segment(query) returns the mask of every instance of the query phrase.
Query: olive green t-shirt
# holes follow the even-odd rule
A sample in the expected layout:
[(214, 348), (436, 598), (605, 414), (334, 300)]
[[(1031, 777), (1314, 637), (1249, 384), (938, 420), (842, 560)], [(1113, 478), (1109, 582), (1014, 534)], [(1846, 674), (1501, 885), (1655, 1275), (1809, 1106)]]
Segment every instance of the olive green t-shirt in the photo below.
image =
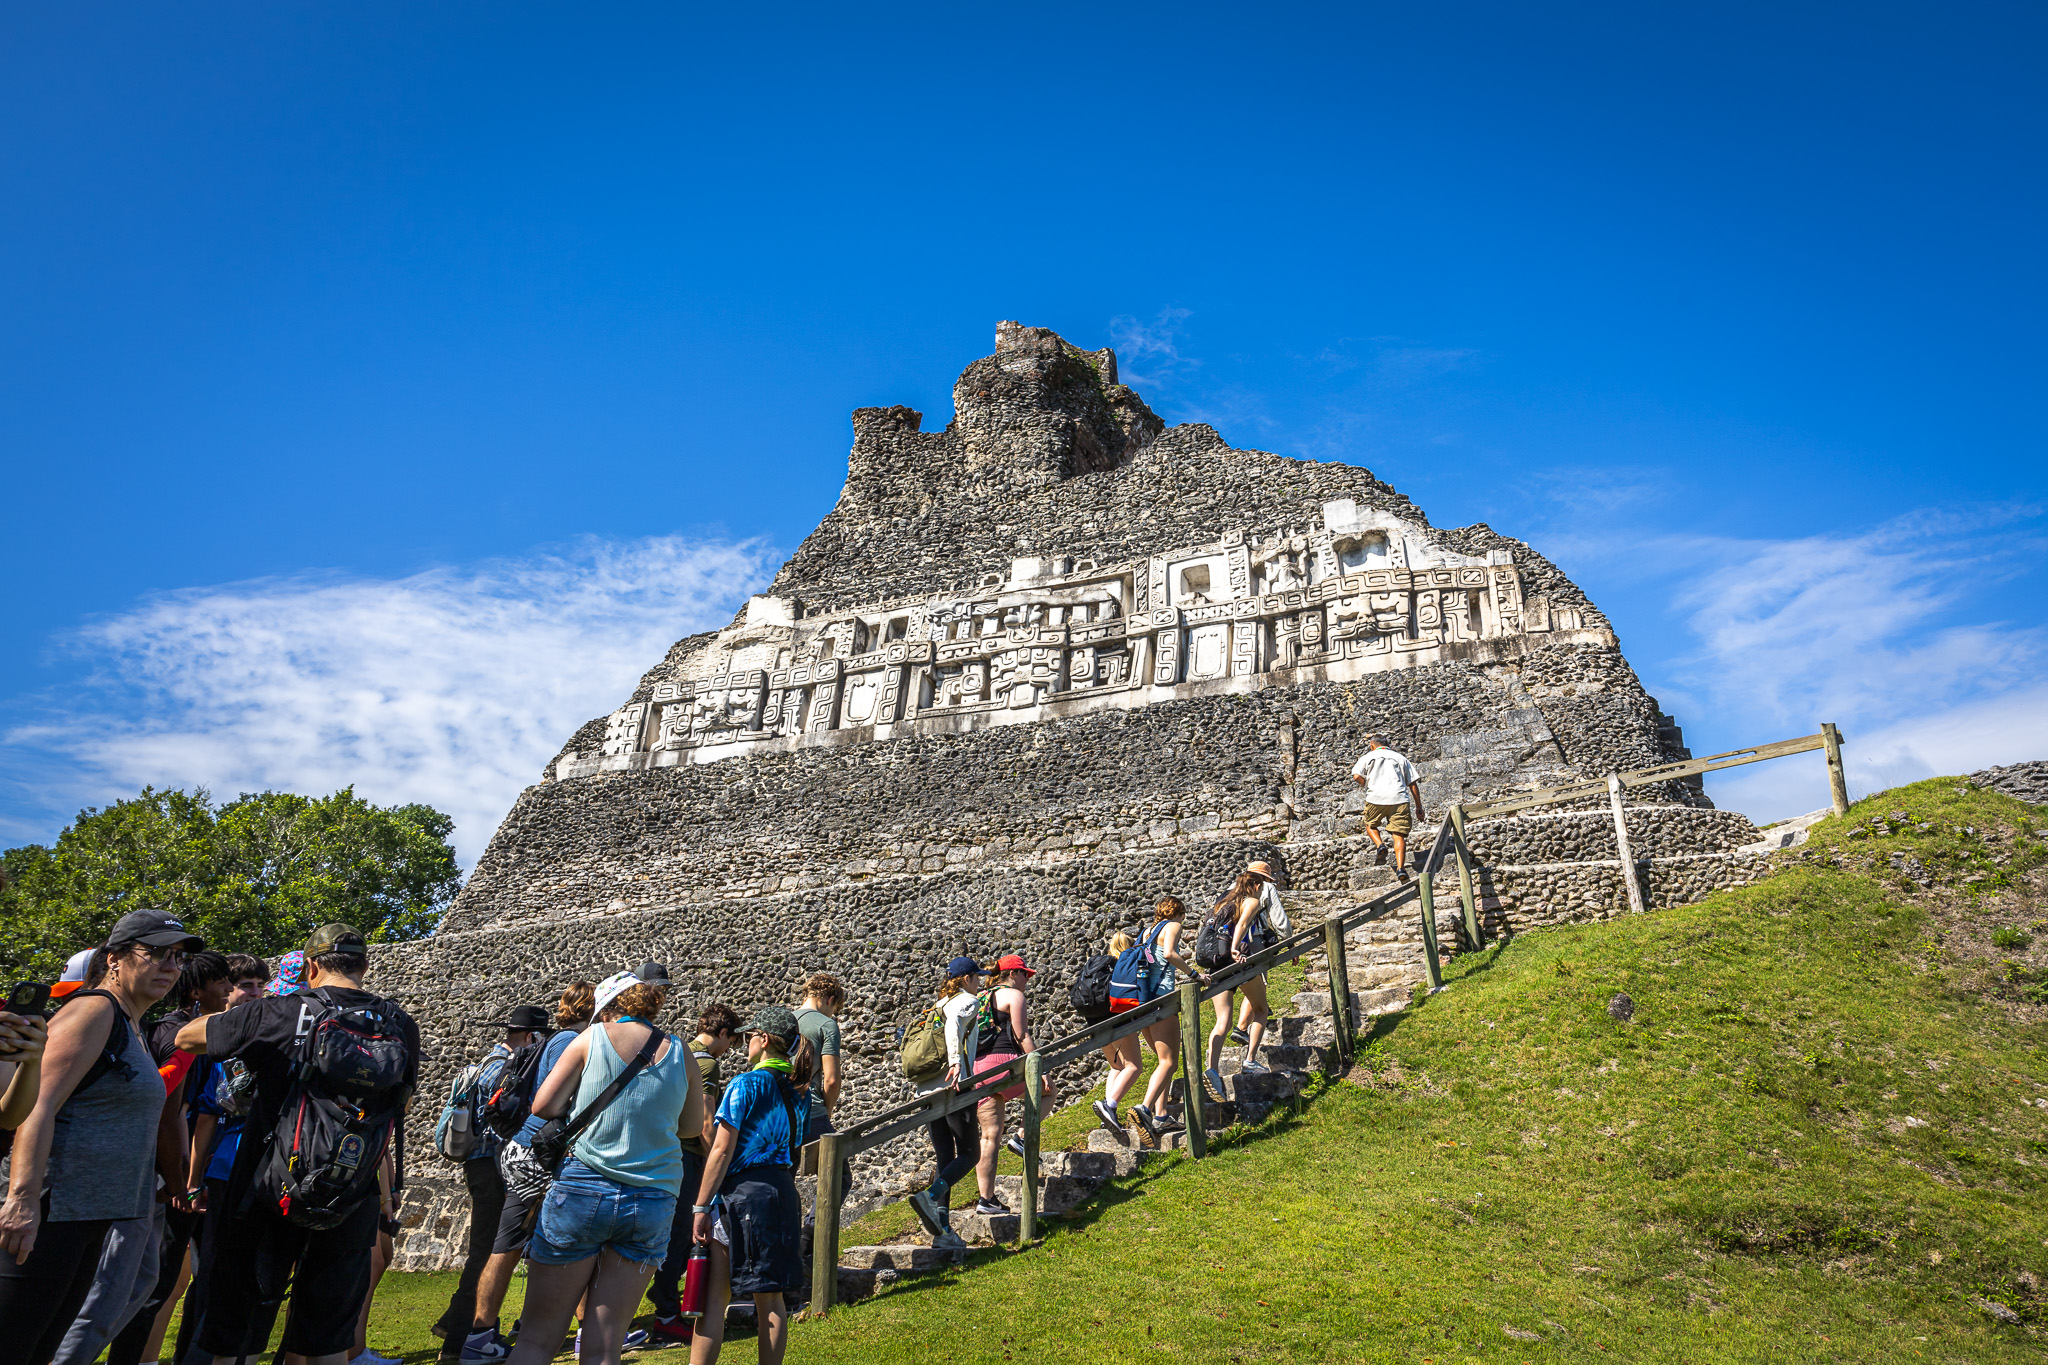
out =
[[(802, 1008), (795, 1012), (800, 1035), (811, 1043), (819, 1058), (840, 1056), (840, 1029), (835, 1019), (825, 1013), (812, 1009)], [(811, 1118), (807, 1130), (815, 1134), (827, 1115), (822, 1093), (822, 1080), (811, 1087)]]

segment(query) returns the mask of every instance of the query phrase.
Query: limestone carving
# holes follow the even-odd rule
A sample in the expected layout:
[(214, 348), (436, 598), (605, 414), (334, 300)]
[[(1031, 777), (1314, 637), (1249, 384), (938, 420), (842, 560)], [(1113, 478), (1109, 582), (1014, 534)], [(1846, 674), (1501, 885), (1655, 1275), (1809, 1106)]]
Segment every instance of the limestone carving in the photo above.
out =
[(1604, 624), (1587, 627), (1581, 609), (1525, 600), (1521, 572), (1505, 550), (1478, 559), (1435, 544), (1427, 528), (1340, 500), (1326, 505), (1320, 526), (1224, 529), (1215, 539), (1121, 566), (1042, 554), (1016, 559), (1008, 574), (986, 574), (970, 594), (940, 594), (815, 615), (786, 599), (759, 596), (697, 661), (700, 677), (658, 683), (650, 702), (629, 704), (610, 717), (601, 755), (565, 759), (558, 777), (609, 768), (711, 761), (752, 748), (833, 742), (836, 731), (885, 738), (900, 728), (939, 724), (948, 729), (1037, 720), (1075, 708), (1144, 704), (1200, 691), (1358, 677), (1457, 657), (1483, 661), (1511, 656), (1540, 638), (1613, 646)]

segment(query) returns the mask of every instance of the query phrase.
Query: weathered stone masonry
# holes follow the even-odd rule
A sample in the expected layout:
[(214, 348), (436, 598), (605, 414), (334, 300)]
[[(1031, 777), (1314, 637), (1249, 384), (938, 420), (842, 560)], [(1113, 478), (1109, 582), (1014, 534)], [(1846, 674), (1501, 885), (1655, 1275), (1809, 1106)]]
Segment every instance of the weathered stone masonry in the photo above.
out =
[[(1048, 1035), (1065, 1031), (1068, 975), (1113, 927), (1134, 925), (1162, 893), (1202, 906), (1251, 858), (1287, 868), (1304, 920), (1386, 881), (1357, 827), (1361, 797), (1347, 772), (1373, 729), (1420, 764), (1431, 815), (1452, 802), (1685, 757), (1678, 733), (1623, 660), (1607, 619), (1547, 559), (1483, 526), (1444, 530), (1367, 470), (1231, 448), (1207, 426), (1166, 427), (1117, 376), (1113, 354), (1079, 351), (1049, 332), (1004, 323), (995, 354), (969, 366), (954, 388), (955, 420), (937, 433), (904, 407), (858, 410), (847, 485), (837, 506), (730, 628), (681, 640), (614, 711), (583, 726), (506, 817), (436, 939), (377, 951), (377, 982), (416, 1010), (432, 1053), (430, 1088), (489, 1041), (471, 1022), (652, 956), (678, 981), (668, 1023), (681, 1027), (705, 1003), (786, 1000), (805, 973), (830, 969), (852, 986), (844, 1108), (858, 1116), (900, 1101), (895, 1030), (924, 1008), (946, 957), (1019, 951), (1044, 968), (1034, 995)], [(1621, 901), (1611, 822), (1590, 811), (1474, 823), (1486, 919), (1496, 929), (1613, 913)], [(1756, 837), (1748, 823), (1676, 784), (1636, 794), (1630, 837), (1660, 904), (1746, 874), (1728, 851)], [(465, 1231), (459, 1178), (418, 1157), (401, 1265), (441, 1265)], [(1420, 936), (1412, 911), (1356, 948), (1390, 992), (1415, 978)], [(859, 1162), (856, 1196), (912, 1180), (924, 1145), (910, 1141)]]

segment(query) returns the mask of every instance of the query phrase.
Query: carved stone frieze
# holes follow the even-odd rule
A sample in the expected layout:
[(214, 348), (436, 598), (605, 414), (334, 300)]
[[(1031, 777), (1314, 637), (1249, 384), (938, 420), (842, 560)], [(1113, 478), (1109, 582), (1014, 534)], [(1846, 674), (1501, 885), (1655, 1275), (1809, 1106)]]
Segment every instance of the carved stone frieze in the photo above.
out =
[[(1533, 636), (1612, 645), (1604, 625), (1585, 630), (1581, 609), (1525, 600), (1521, 573), (1508, 551), (1473, 558), (1433, 544), (1427, 529), (1340, 503), (1325, 504), (1322, 526), (1224, 530), (1217, 538), (1122, 566), (1043, 556), (1016, 559), (1009, 574), (985, 575), (972, 591), (806, 616), (800, 603), (759, 597), (700, 659), (709, 674), (656, 683), (651, 700), (622, 707), (608, 722), (602, 755), (565, 759), (558, 776), (614, 767), (710, 761), (763, 744), (839, 743), (856, 737), (885, 738), (901, 727), (975, 728), (1102, 706), (1143, 705), (1205, 688), (1246, 688), (1348, 678), (1452, 658), (1505, 659), (1525, 649)], [(780, 667), (749, 667), (771, 650)]]

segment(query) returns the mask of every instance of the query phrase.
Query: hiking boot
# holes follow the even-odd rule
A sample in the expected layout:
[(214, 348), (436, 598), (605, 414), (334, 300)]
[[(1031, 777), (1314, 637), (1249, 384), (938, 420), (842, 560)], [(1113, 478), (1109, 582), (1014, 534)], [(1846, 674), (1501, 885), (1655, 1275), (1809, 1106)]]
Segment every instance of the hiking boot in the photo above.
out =
[(916, 1192), (909, 1196), (908, 1202), (925, 1230), (936, 1239), (945, 1229), (946, 1208), (934, 1197), (928, 1188)]
[(974, 1208), (974, 1212), (981, 1215), (994, 1216), (1010, 1215), (1013, 1211), (998, 1199), (988, 1198), (980, 1198)]
[(1005, 1148), (1016, 1155), (1021, 1159), (1026, 1155), (1024, 1146), (1020, 1136), (1012, 1135), (1006, 1139), (1004, 1144)]
[(958, 1233), (948, 1227), (935, 1236), (932, 1245), (934, 1250), (943, 1253), (963, 1253), (968, 1250), (968, 1246)]
[(1098, 1100), (1093, 1103), (1093, 1109), (1100, 1119), (1103, 1127), (1113, 1132), (1121, 1129), (1122, 1125), (1115, 1107), (1106, 1100)]
[(1245, 1028), (1240, 1027), (1231, 1029), (1227, 1035), (1227, 1039), (1231, 1044), (1239, 1046), (1248, 1046), (1248, 1034)]
[(1377, 844), (1374, 860), (1374, 866), (1380, 866), (1386, 863), (1389, 851), (1385, 843)]

